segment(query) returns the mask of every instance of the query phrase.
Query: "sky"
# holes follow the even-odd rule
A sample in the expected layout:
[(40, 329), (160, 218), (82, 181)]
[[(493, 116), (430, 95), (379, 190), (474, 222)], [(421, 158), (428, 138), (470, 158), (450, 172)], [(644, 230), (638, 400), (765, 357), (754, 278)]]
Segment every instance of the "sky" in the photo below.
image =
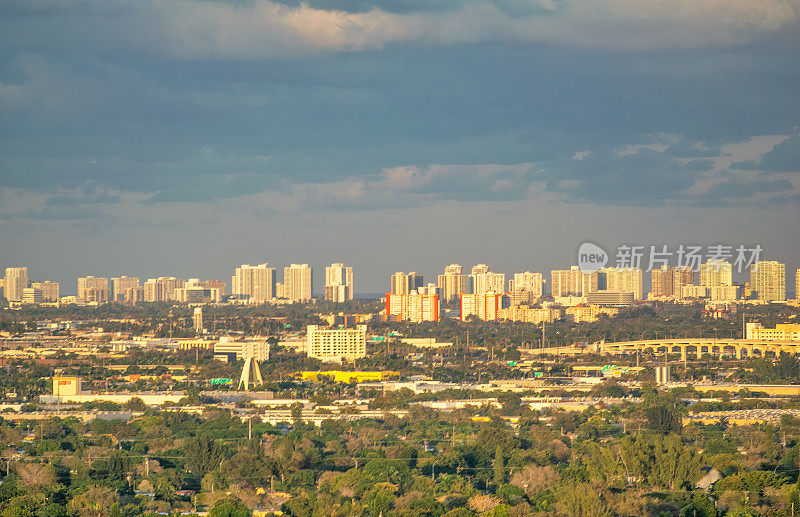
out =
[(357, 292), (381, 293), (393, 271), (417, 271), (433, 282), (445, 265), (486, 263), (499, 272), (547, 271), (575, 264), (579, 244), (589, 240), (613, 254), (618, 245), (761, 245), (765, 258), (785, 261), (791, 287), (800, 253), (800, 0), (323, 0), (297, 1), (103, 0), (1, 0), (0, 5), (0, 266), (28, 265), (31, 279), (61, 281), (63, 294), (74, 293), (77, 276), (169, 276), (229, 279), (237, 264), (312, 264), (318, 293), (326, 265), (341, 261), (354, 266)]

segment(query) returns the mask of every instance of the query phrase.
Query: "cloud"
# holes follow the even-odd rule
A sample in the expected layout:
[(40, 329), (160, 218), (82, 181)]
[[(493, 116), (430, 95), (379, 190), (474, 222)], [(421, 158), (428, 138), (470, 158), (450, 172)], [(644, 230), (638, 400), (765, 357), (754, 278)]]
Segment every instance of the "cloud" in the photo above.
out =
[(244, 2), (213, 2), (206, 0), (129, 0), (110, 3), (103, 0), (89, 0), (85, 2), (55, 2), (27, 10), (17, 1), (0, 9), (0, 15), (33, 17), (50, 15), (49, 10), (80, 16), (77, 29), (67, 29), (65, 45), (74, 46), (76, 40), (93, 41), (76, 31), (87, 28), (109, 39), (112, 47), (129, 48), (185, 59), (221, 58), (244, 59), (278, 58), (323, 52), (346, 52), (379, 49), (388, 45), (414, 43), (445, 45), (481, 42), (547, 43), (590, 48), (630, 49), (686, 48), (738, 45), (797, 24), (800, 0), (763, 0), (755, 4), (750, 0), (565, 0), (558, 2), (550, 0), (470, 0), (442, 2), (438, 8), (419, 2), (319, 2), (286, 4), (268, 0), (252, 0)]

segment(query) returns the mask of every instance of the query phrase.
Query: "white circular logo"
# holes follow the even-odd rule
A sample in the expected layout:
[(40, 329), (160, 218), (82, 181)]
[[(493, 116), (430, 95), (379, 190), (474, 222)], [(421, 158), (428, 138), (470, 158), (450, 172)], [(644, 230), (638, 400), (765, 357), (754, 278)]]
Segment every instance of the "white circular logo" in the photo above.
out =
[(608, 254), (602, 248), (595, 244), (590, 242), (585, 242), (580, 245), (578, 252), (578, 265), (580, 270), (585, 273), (593, 273), (603, 268), (608, 263)]

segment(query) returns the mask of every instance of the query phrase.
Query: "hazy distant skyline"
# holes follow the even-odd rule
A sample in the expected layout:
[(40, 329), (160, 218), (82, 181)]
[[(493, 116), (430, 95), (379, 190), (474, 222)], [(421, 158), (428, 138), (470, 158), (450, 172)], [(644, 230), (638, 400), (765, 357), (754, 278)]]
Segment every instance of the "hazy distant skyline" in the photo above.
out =
[(673, 2), (650, 0), (447, 0), (443, 2), (314, 0), (306, 3), (115, 0), (10, 0), (0, 3), (0, 267), (28, 265), (33, 278), (61, 281), (63, 293), (74, 292), (76, 276), (179, 276), (229, 280), (234, 266), (267, 261), (280, 267), (299, 261), (314, 265), (316, 293), (324, 266), (340, 261), (355, 267), (356, 292), (382, 292), (392, 272), (418, 270), (430, 282), (448, 263), (487, 263), (499, 272), (548, 271), (574, 264), (578, 244), (589, 239), (609, 250), (620, 244), (762, 244), (765, 258), (787, 263), (787, 288), (800, 261), (800, 0)]

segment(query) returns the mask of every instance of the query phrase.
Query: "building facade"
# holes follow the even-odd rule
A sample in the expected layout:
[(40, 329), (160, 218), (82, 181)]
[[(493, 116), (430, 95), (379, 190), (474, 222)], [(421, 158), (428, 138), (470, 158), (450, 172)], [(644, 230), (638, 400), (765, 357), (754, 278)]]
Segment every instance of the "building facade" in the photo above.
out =
[(261, 303), (277, 297), (276, 290), (276, 269), (265, 263), (254, 266), (246, 264), (236, 268), (232, 280), (232, 295), (241, 298), (249, 299), (254, 302)]
[(284, 269), (283, 294), (285, 298), (293, 301), (304, 302), (312, 299), (313, 272), (311, 267), (307, 264), (292, 264)]
[(353, 361), (366, 357), (366, 325), (359, 325), (354, 328), (338, 329), (322, 329), (315, 325), (307, 325), (307, 345), (308, 357), (330, 362)]
[(758, 261), (751, 266), (750, 281), (750, 285), (753, 290), (755, 295), (759, 300), (772, 301), (786, 301), (786, 283), (785, 264), (775, 261)]
[(9, 302), (22, 301), (23, 290), (28, 287), (28, 267), (9, 267), (5, 269), (4, 296)]
[(107, 277), (99, 277), (89, 276), (78, 278), (77, 284), (77, 298), (83, 302), (101, 304), (110, 301), (109, 280)]
[(590, 292), (598, 290), (598, 272), (586, 273), (582, 272), (578, 266), (573, 266), (568, 270), (551, 270), (551, 292), (552, 296), (557, 298), (568, 297), (584, 297)]
[(469, 291), (469, 278), (463, 272), (462, 266), (458, 264), (452, 264), (445, 267), (444, 274), (438, 275), (437, 282), (442, 299), (449, 302), (459, 298), (460, 294)]
[(700, 285), (708, 288), (720, 286), (732, 286), (732, 264), (726, 261), (718, 260), (713, 261), (708, 261), (700, 266)]
[(38, 289), (42, 292), (42, 298), (43, 302), (58, 302), (60, 297), (60, 284), (57, 282), (46, 281), (42, 282), (35, 282), (31, 283), (31, 287)]
[(642, 300), (643, 296), (643, 271), (639, 268), (604, 268), (599, 272), (604, 278), (604, 290), (613, 292), (628, 293), (632, 293), (635, 300)]
[(325, 275), (324, 299), (329, 301), (338, 302), (353, 300), (354, 296), (354, 291), (353, 268), (349, 266), (345, 267), (343, 263), (335, 263), (326, 268)]

